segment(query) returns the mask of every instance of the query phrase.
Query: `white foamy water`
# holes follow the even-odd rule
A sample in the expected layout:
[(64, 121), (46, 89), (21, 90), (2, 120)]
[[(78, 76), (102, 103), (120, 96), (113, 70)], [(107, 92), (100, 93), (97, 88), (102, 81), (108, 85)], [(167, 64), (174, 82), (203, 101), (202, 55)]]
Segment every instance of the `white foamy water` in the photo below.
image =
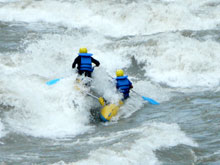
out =
[[(74, 92), (72, 81), (70, 80), (65, 84), (61, 82), (53, 90), (49, 87), (44, 86), (27, 79), (23, 80), (19, 79), (16, 84), (8, 86), (9, 88), (14, 89), (14, 95), (13, 102), (11, 102), (12, 98), (8, 99), (3, 97), (5, 103), (8, 102), (8, 104), (15, 107), (11, 111), (7, 113), (6, 121), (10, 126), (12, 130), (19, 133), (23, 133), (34, 136), (38, 137), (58, 137), (71, 136), (75, 135), (80, 134), (86, 131), (91, 127), (87, 125), (89, 120), (89, 114), (87, 110), (91, 105), (83, 103), (86, 100), (83, 95), (78, 92)], [(65, 87), (69, 87), (73, 90), (65, 92)], [(73, 101), (77, 102), (79, 105), (74, 106)]]
[[(78, 28), (87, 27), (91, 30), (87, 35), (81, 35), (73, 32), (71, 35), (63, 34), (46, 34), (40, 39), (32, 41), (27, 41), (28, 45), (22, 53), (9, 54), (9, 58), (2, 57), (1, 69), (3, 73), (3, 84), (5, 84), (3, 91), (9, 92), (2, 96), (4, 102), (10, 103), (11, 99), (16, 101), (11, 104), (16, 106), (15, 121), (9, 117), (8, 121), (15, 124), (16, 130), (27, 133), (27, 130), (34, 130), (35, 127), (40, 129), (36, 133), (32, 132), (31, 134), (50, 137), (50, 133), (42, 133), (42, 125), (48, 125), (48, 129), (53, 130), (52, 136), (61, 136), (66, 134), (55, 133), (57, 125), (66, 125), (66, 123), (72, 124), (72, 119), (80, 114), (71, 111), (72, 106), (63, 108), (62, 105), (53, 103), (58, 101), (70, 104), (72, 98), (74, 101), (79, 96), (74, 96), (71, 91), (71, 80), (65, 79), (63, 84), (49, 88), (43, 86), (44, 82), (51, 79), (67, 75), (74, 74), (71, 70), (71, 64), (77, 53), (79, 47), (87, 45), (94, 54), (94, 57), (100, 60), (102, 69), (107, 72), (99, 72), (98, 76), (94, 73), (97, 82), (96, 85), (98, 87), (103, 84), (98, 78), (100, 74), (108, 78), (105, 74), (112, 73), (117, 69), (132, 66), (130, 59), (133, 57), (140, 64), (144, 63), (145, 76), (150, 77), (152, 81), (174, 87), (191, 87), (195, 86), (210, 87), (216, 87), (219, 83), (219, 67), (220, 60), (218, 55), (219, 49), (219, 44), (211, 40), (201, 42), (193, 38), (185, 37), (177, 33), (169, 33), (162, 35), (138, 37), (120, 41), (113, 43), (99, 33), (104, 31), (111, 35), (134, 34), (133, 31), (137, 34), (151, 33), (170, 30), (190, 29), (198, 29), (195, 26), (199, 25), (200, 29), (206, 29), (208, 18), (204, 21), (198, 21), (201, 16), (188, 11), (187, 6), (192, 4), (189, 0), (185, 5), (181, 6), (182, 2), (178, 1), (155, 3), (138, 3), (129, 3), (126, 9), (122, 10), (119, 8), (124, 4), (110, 4), (115, 7), (108, 6), (109, 2), (99, 2), (92, 3), (88, 1), (77, 3), (54, 1), (19, 1), (12, 3), (6, 3), (0, 10), (0, 20), (5, 21), (42, 22)], [(171, 13), (178, 9), (182, 9), (177, 12), (185, 12), (194, 15), (188, 24), (183, 20), (185, 28), (179, 24), (175, 25), (175, 29), (165, 25), (155, 26), (158, 17), (169, 16), (169, 20), (179, 19), (179, 15)], [(158, 88), (148, 83), (144, 90), (137, 87), (138, 92), (147, 93), (147, 95), (161, 101), (169, 99), (169, 93), (164, 96), (164, 92), (154, 93)], [(108, 90), (99, 89), (98, 92), (114, 102), (120, 97), (112, 97), (116, 91), (112, 91), (112, 84), (106, 84), (103, 88)], [(62, 116), (62, 109), (68, 110), (69, 121), (61, 122), (56, 125), (52, 124), (60, 116), (60, 121), (64, 121), (67, 116)], [(82, 114), (86, 119), (75, 123), (82, 125), (86, 128), (88, 113), (87, 107), (82, 109), (84, 109)], [(200, 6), (212, 7), (204, 1), (194, 4), (190, 7), (196, 9)], [(135, 107), (131, 104), (131, 113), (126, 114), (127, 117), (142, 106)], [(85, 6), (89, 6), (88, 10), (79, 16), (80, 11)], [(216, 16), (212, 21), (216, 22), (218, 13), (216, 9), (212, 14)], [(109, 23), (100, 22), (100, 19), (111, 22), (110, 26), (104, 27)], [(156, 16), (153, 13), (160, 13), (150, 22), (148, 17)], [(147, 17), (146, 24), (138, 20)], [(75, 127), (68, 126), (62, 129), (70, 130)], [(143, 12), (148, 9), (144, 15), (133, 11)], [(22, 116), (20, 120), (21, 123), (17, 122), (18, 116)], [(33, 127), (29, 128), (29, 122), (33, 123)], [(114, 15), (109, 19), (104, 19), (110, 15)], [(139, 42), (147, 43), (135, 46)], [(28, 121), (22, 117), (28, 115)], [(184, 15), (183, 19), (187, 20), (188, 16)], [(84, 132), (88, 129), (77, 129)], [(11, 84), (12, 76), (15, 83)], [(41, 116), (38, 121), (35, 116)], [(168, 25), (174, 25), (173, 23), (165, 23)], [(196, 25), (194, 18), (198, 19)], [(153, 28), (154, 32), (147, 30)], [(164, 23), (164, 17), (160, 23)], [(61, 97), (58, 91), (64, 95)], [(46, 116), (54, 116), (49, 119)], [(164, 3), (168, 5), (164, 8)], [(157, 10), (162, 10), (162, 12), (157, 12)], [(61, 9), (57, 14), (58, 8)], [(205, 14), (209, 15), (209, 11)], [(209, 24), (209, 28), (213, 24)], [(80, 104), (84, 104), (80, 100)], [(27, 128), (23, 127), (27, 124)], [(26, 128), (22, 131), (22, 127)]]
[(52, 1), (48, 0), (44, 1), (34, 1), (26, 0), (10, 3), (6, 3), (3, 8), (0, 9), (0, 20), (5, 21), (39, 22), (43, 22), (66, 26), (71, 28), (76, 27), (80, 28), (84, 27), (88, 27), (95, 31), (96, 31), (105, 35), (112, 35), (116, 36), (125, 35), (149, 34), (161, 32), (189, 29), (194, 30), (204, 30), (217, 27), (220, 16), (220, 6), (214, 4), (219, 2), (215, 1), (210, 2), (206, 0), (200, 1), (195, 1), (189, 0), (184, 2), (179, 0), (173, 1), (150, 1), (148, 2), (144, 1), (121, 3), (117, 3), (106, 1), (79, 1), (72, 3), (69, 1)]
[(189, 88), (198, 87), (215, 87), (219, 85), (220, 76), (220, 68), (218, 67), (220, 64), (220, 58), (219, 54), (220, 50), (219, 48), (219, 44), (212, 40), (211, 39), (203, 42), (200, 42), (199, 40), (186, 37), (176, 34), (168, 34), (164, 35), (160, 35), (160, 38), (157, 37), (152, 39), (155, 43), (154, 47), (141, 47), (142, 52), (147, 52), (141, 54), (135, 53), (135, 56), (139, 63), (143, 63), (147, 64), (144, 69), (147, 71), (145, 75), (150, 77), (155, 81), (174, 87), (191, 87)]
[[(45, 35), (43, 39), (37, 41), (29, 44), (24, 53), (19, 53), (12, 55), (7, 59), (2, 58), (2, 70), (7, 71), (3, 73), (2, 79), (5, 93), (1, 96), (3, 104), (8, 104), (15, 107), (15, 109), (7, 114), (7, 121), (14, 131), (28, 134), (39, 137), (61, 137), (78, 135), (92, 129), (88, 125), (90, 116), (89, 111), (94, 105), (94, 101), (74, 90), (74, 81), (77, 75), (71, 68), (71, 64), (78, 53), (72, 54), (73, 50), (78, 51), (75, 47), (79, 40), (75, 36)], [(117, 97), (116, 90), (111, 91), (113, 84), (109, 84), (110, 86), (105, 87), (110, 89), (104, 93), (100, 88), (100, 93), (109, 98), (109, 101), (115, 102), (120, 96)], [(47, 86), (46, 83), (47, 80), (64, 77), (60, 82), (52, 86)], [(98, 58), (101, 57), (100, 62), (104, 65), (102, 62), (103, 55), (95, 49), (94, 58)], [(117, 66), (124, 63), (120, 62), (117, 64), (109, 65), (109, 67), (117, 68)], [(109, 78), (106, 74), (101, 72), (99, 73), (106, 77), (106, 81)], [(94, 45), (94, 40), (88, 41), (88, 44)], [(95, 84), (97, 88), (103, 81)], [(115, 94), (116, 98), (110, 96)], [(96, 40), (101, 40), (97, 36)], [(96, 77), (96, 73), (94, 71), (94, 77)], [(13, 83), (11, 83), (13, 78)]]
[[(218, 123), (219, 110), (220, 57), (219, 36), (220, 6), (218, 0), (188, 0), (184, 1), (176, 0), (139, 0), (107, 1), (87, 0), (83, 1), (73, 0), (46, 0), (42, 1), (24, 0), (0, 0), (0, 139), (0, 163), (31, 164), (43, 163), (48, 164), (149, 164), (153, 165), (174, 163), (182, 165), (187, 164), (218, 163), (218, 137), (219, 128), (216, 123)], [(110, 102), (117, 103), (122, 97), (116, 90), (113, 78), (117, 69), (123, 69), (132, 81), (135, 91), (141, 95), (151, 98), (159, 102), (159, 106), (152, 105), (133, 92), (115, 117), (108, 123), (101, 123), (90, 112), (100, 111), (101, 107), (96, 99), (86, 96), (87, 88), (80, 86), (86, 92), (82, 93), (74, 88), (77, 73), (71, 67), (80, 47), (86, 47), (95, 59), (99, 60), (101, 65), (94, 70), (92, 87), (90, 92), (94, 92), (97, 97), (102, 96)], [(51, 86), (46, 85), (46, 82), (57, 78), (62, 78), (59, 82)]]
[[(91, 140), (87, 143), (96, 143), (100, 140), (100, 143), (106, 143), (112, 141), (116, 139), (121, 139), (119, 142), (109, 146), (101, 147), (89, 153), (89, 158), (87, 159), (72, 163), (59, 162), (54, 164), (75, 164), (79, 165), (90, 164), (150, 164), (162, 164), (156, 157), (154, 151), (155, 151), (161, 148), (167, 148), (175, 146), (179, 144), (183, 144), (197, 147), (196, 146), (198, 145), (185, 135), (180, 129), (178, 125), (174, 124), (154, 123), (146, 124), (141, 126), (134, 129), (129, 129), (125, 131), (121, 131), (113, 133), (109, 137), (102, 136), (104, 137), (97, 137)], [(131, 142), (128, 137), (133, 136), (134, 138)]]

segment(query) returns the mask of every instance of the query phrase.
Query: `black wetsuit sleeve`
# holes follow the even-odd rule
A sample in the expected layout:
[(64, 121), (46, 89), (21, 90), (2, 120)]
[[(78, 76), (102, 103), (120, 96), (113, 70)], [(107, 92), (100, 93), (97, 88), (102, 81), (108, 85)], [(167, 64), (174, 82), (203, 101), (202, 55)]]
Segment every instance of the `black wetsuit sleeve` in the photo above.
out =
[(72, 65), (72, 68), (75, 68), (76, 64), (79, 66), (81, 62), (80, 59), (79, 55), (78, 57), (76, 57)]
[(100, 64), (99, 61), (95, 59), (92, 57), (92, 63), (93, 63), (97, 66), (101, 65)]

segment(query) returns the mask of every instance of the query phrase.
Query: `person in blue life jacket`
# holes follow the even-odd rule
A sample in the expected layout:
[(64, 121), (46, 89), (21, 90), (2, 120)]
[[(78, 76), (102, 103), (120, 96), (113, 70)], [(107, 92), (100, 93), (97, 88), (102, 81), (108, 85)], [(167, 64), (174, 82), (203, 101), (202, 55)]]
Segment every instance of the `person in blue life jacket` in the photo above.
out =
[(128, 98), (129, 96), (130, 89), (133, 88), (131, 81), (128, 78), (128, 76), (124, 76), (124, 71), (120, 69), (116, 71), (116, 87), (119, 91), (119, 92), (123, 93), (124, 99), (124, 100)]
[(99, 61), (98, 61), (91, 56), (94, 54), (88, 53), (87, 52), (87, 48), (80, 48), (79, 51), (78, 55), (75, 59), (72, 65), (73, 70), (74, 69), (77, 63), (78, 74), (83, 75), (81, 74), (85, 73), (85, 76), (90, 77), (91, 77), (91, 75), (93, 71), (92, 63), (93, 63), (98, 67), (100, 65)]

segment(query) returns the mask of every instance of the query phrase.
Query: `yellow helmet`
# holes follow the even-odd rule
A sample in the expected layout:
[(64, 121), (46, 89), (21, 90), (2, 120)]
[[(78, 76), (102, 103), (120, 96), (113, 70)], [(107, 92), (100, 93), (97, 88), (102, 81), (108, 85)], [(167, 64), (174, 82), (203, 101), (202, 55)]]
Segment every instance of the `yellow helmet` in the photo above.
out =
[(87, 53), (87, 48), (83, 48), (85, 47), (79, 49), (79, 53)]
[(116, 71), (116, 75), (117, 77), (124, 76), (124, 71), (121, 69), (120, 69)]

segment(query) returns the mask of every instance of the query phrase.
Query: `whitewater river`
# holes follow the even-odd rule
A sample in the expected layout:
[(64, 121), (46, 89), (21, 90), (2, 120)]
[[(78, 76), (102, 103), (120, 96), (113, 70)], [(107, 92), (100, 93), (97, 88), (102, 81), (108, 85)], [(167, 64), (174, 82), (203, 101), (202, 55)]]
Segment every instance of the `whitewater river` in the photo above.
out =
[[(9, 165), (13, 164), (26, 165), (32, 164), (73, 165), (195, 165), (220, 165), (220, 0), (81, 0), (0, 0), (0, 165)], [(161, 105), (152, 105), (131, 91), (130, 97), (119, 111), (118, 115), (107, 123), (100, 123), (98, 113), (101, 107), (98, 101), (80, 92), (73, 87), (77, 74), (71, 67), (80, 47), (85, 47), (102, 64), (94, 70), (91, 92), (97, 96), (103, 96), (110, 102), (115, 103), (121, 98), (110, 76), (115, 76), (116, 69), (123, 69), (133, 83), (134, 90), (143, 96), (149, 97), (157, 101)], [(46, 81), (63, 77), (57, 84), (50, 86), (46, 85)], [(89, 90), (86, 88), (80, 87), (84, 90)]]

